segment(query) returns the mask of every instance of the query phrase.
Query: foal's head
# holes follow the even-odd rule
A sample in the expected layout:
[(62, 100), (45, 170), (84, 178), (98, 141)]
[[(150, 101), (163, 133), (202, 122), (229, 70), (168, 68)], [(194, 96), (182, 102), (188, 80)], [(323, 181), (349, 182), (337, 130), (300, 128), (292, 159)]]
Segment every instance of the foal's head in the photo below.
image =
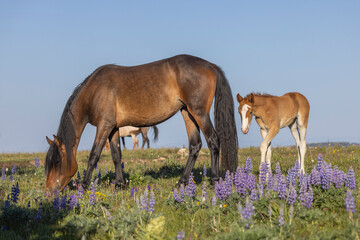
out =
[(244, 98), (239, 95), (241, 94), (237, 94), (237, 101), (238, 99), (239, 105), (238, 110), (241, 117), (242, 124), (241, 129), (244, 134), (246, 134), (248, 133), (252, 118), (253, 114), (254, 102), (254, 94), (252, 93), (250, 94)]

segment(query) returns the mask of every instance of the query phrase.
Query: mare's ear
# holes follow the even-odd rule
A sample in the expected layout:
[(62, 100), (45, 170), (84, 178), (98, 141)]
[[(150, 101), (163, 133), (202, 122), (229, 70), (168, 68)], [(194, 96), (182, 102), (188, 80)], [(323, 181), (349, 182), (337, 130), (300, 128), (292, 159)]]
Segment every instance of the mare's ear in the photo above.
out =
[(237, 95), (237, 101), (240, 103), (243, 99), (239, 93)]
[(54, 143), (56, 144), (59, 149), (61, 149), (61, 143), (57, 136), (55, 135), (53, 135), (54, 139)]
[(52, 139), (51, 141), (46, 135), (46, 139), (49, 145), (51, 146), (53, 143)]
[(253, 104), (254, 104), (254, 93), (251, 93), (248, 98), (249, 102)]

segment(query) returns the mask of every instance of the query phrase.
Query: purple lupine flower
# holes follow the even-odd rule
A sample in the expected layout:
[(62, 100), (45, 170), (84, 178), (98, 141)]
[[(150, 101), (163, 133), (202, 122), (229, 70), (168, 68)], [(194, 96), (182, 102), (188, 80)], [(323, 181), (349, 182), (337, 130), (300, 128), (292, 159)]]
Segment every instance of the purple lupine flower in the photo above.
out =
[(62, 198), (61, 196), (60, 203), (60, 209), (65, 209), (67, 206), (67, 194), (65, 194)]
[(69, 208), (74, 209), (72, 208), (76, 208), (78, 203), (78, 196), (76, 194), (72, 194), (70, 197)]
[(150, 196), (149, 202), (148, 205), (148, 210), (149, 212), (153, 212), (156, 210), (154, 209), (155, 203), (155, 196), (153, 191), (151, 191)]
[[(253, 189), (251, 192), (250, 196), (250, 200), (254, 202), (258, 200), (258, 195), (256, 189)], [(260, 184), (259, 184), (259, 185), (263, 186)]]
[(322, 154), (318, 154), (317, 160), (318, 160), (316, 168), (318, 172), (319, 171), (320, 171), (322, 167), (323, 163), (323, 158)]
[(227, 197), (228, 196), (232, 195), (232, 189), (233, 175), (229, 173), (231, 172), (228, 169), (226, 172), (224, 184), (225, 189), (226, 193)]
[(185, 233), (182, 229), (181, 231), (179, 231), (176, 237), (177, 240), (184, 240), (185, 238)]
[(108, 173), (108, 171), (106, 167), (105, 169), (105, 175), (109, 174)]
[(306, 183), (303, 181), (300, 188), (299, 193), (299, 197), (298, 197), (302, 205), (305, 206), (306, 196), (306, 189), (307, 191)]
[(39, 159), (35, 157), (34, 162), (34, 164), (36, 168), (40, 167), (40, 159)]
[(86, 170), (84, 168), (83, 173), (83, 179), (85, 179), (86, 174)]
[(284, 213), (284, 206), (282, 205), (281, 204), (280, 209), (279, 219), (278, 222), (280, 227), (284, 225), (285, 224)]
[(122, 162), (121, 165), (122, 171), (124, 168), (124, 162)]
[(346, 176), (344, 172), (338, 169), (337, 168), (334, 172), (334, 183), (336, 188), (341, 188), (343, 186)]
[(288, 171), (288, 173), (286, 179), (286, 185), (287, 187), (291, 185), (290, 184), (294, 186), (296, 185), (296, 179), (298, 172), (297, 174), (297, 170), (295, 166), (291, 168)]
[(245, 173), (251, 173), (252, 169), (252, 159), (249, 157), (248, 157), (245, 164)]
[(55, 196), (53, 205), (53, 209), (55, 210), (59, 210), (60, 208), (60, 200), (58, 195), (58, 191), (55, 191), (54, 194)]
[(9, 208), (11, 206), (10, 193), (7, 197), (7, 201), (6, 199), (4, 206), (5, 208)]
[(292, 185), (290, 185), (287, 201), (289, 205), (293, 205), (296, 201), (297, 197), (297, 193), (295, 187)]
[(196, 186), (196, 185), (193, 179), (193, 173), (191, 173), (189, 177), (188, 183), (186, 187), (185, 188), (185, 196), (193, 197), (195, 196)]
[(29, 209), (31, 206), (31, 204), (29, 200), (27, 206)]
[(20, 192), (18, 182), (16, 184), (12, 186), (11, 191), (11, 200), (13, 203), (17, 203), (19, 198), (19, 194)]
[(84, 190), (81, 184), (78, 186), (78, 197), (81, 199), (82, 198), (84, 194)]
[[(255, 189), (256, 185), (255, 174), (254, 176), (251, 172), (250, 174), (247, 174), (246, 184), (246, 188), (250, 191), (254, 189)], [(248, 194), (247, 191), (246, 194)], [(246, 175), (245, 176), (246, 178)]]
[(148, 189), (145, 189), (144, 193), (140, 196), (141, 206), (141, 210), (146, 211), (148, 210)]
[(79, 170), (77, 173), (77, 181), (80, 182), (81, 180), (81, 176)]
[(313, 191), (311, 187), (310, 186), (306, 196), (305, 204), (304, 206), (308, 209), (310, 209), (312, 205), (313, 201)]
[(279, 161), (276, 165), (275, 169), (275, 173), (277, 176), (281, 176), (282, 172), (281, 174), (281, 167), (279, 163)]
[(207, 175), (207, 171), (206, 166), (204, 163), (203, 170), (203, 176), (206, 176)]
[(242, 219), (246, 222), (247, 222), (246, 228), (248, 228), (250, 223), (251, 223), (251, 218), (255, 213), (253, 205), (251, 201), (250, 202), (248, 198), (247, 197), (245, 206), (242, 210), (242, 214), (241, 212)]
[(286, 199), (286, 181), (284, 176), (281, 177), (283, 178), (281, 178), (279, 183), (278, 184), (278, 197), (281, 199)]
[(218, 182), (215, 183), (215, 194), (216, 198), (218, 198), (220, 200), (225, 200), (227, 197), (227, 193), (224, 181), (223, 181), (221, 177)]
[(272, 189), (273, 189), (274, 182), (273, 180), (273, 176), (270, 170), (269, 172), (266, 185), (266, 190), (268, 191)]
[(330, 180), (328, 168), (324, 163), (324, 165), (320, 172), (321, 174), (321, 182), (322, 188), (326, 190), (329, 189), (330, 185)]
[(106, 208), (101, 206), (101, 208), (105, 214), (108, 220), (111, 220), (113, 217), (109, 211), (108, 212), (108, 208), (107, 210)]
[(315, 168), (313, 168), (310, 176), (310, 183), (313, 185), (320, 185), (321, 183), (321, 179), (320, 172)]
[(96, 200), (96, 194), (95, 196), (97, 185), (97, 183), (98, 179), (97, 179), (92, 183), (90, 191), (91, 192), (89, 198), (90, 199), (89, 202), (90, 205), (94, 205)]
[(13, 181), (13, 177), (14, 176), (10, 175), (9, 180), (11, 183)]
[(177, 189), (174, 189), (173, 198), (174, 196), (175, 201), (179, 202), (180, 204), (183, 200), (181, 197), (181, 195), (180, 197), (177, 191)]
[(201, 201), (204, 202), (207, 200), (207, 184), (206, 186), (205, 181), (202, 186)]
[(180, 185), (179, 194), (182, 198), (183, 197), (185, 193), (185, 189), (184, 184), (182, 184)]
[(266, 162), (262, 162), (260, 165), (260, 170), (259, 179), (261, 184), (264, 185), (266, 184), (266, 180), (268, 171), (268, 163)]
[(350, 167), (346, 176), (345, 185), (347, 187), (351, 189), (355, 189), (356, 187), (355, 175), (354, 171), (352, 167)]
[(235, 188), (239, 195), (242, 196), (246, 195), (246, 187), (248, 179), (247, 174), (245, 173), (243, 168), (237, 167), (236, 172), (235, 170), (234, 181)]
[(350, 189), (347, 189), (347, 192), (345, 200), (345, 204), (347, 212), (353, 212), (354, 214), (355, 210), (355, 206), (354, 197), (353, 197), (351, 192)]
[(15, 163), (12, 168), (11, 171), (12, 174), (15, 174), (17, 169), (16, 163)]
[(299, 177), (300, 173), (300, 165), (299, 161), (296, 161), (293, 167), (293, 173), (294, 171), (295, 178)]
[(131, 189), (131, 193), (130, 198), (132, 198), (137, 191), (136, 187), (134, 187)]
[(264, 186), (262, 184), (258, 184), (257, 186), (258, 194), (259, 198), (262, 198), (264, 194), (263, 195), (264, 191)]
[(42, 203), (40, 203), (40, 205), (38, 209), (37, 214), (35, 218), (37, 219), (35, 220), (41, 220), (42, 216), (41, 215), (42, 207)]
[(2, 169), (2, 180), (6, 180), (6, 173), (4, 167)]

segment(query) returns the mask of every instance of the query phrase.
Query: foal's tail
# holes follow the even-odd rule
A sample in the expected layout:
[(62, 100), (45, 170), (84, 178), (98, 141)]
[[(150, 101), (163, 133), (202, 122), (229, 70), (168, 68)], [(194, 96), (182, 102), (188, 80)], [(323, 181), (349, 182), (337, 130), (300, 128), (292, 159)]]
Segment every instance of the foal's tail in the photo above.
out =
[(215, 129), (217, 133), (220, 140), (221, 156), (221, 169), (224, 171), (229, 170), (234, 173), (238, 165), (238, 158), (237, 154), (238, 148), (238, 142), (237, 133), (234, 114), (234, 103), (230, 86), (225, 76), (223, 71), (217, 66), (215, 66), (217, 73), (217, 80), (215, 96), (214, 112), (215, 116)]
[(154, 132), (154, 136), (153, 140), (155, 143), (158, 139), (159, 130), (158, 129), (156, 126), (152, 126)]

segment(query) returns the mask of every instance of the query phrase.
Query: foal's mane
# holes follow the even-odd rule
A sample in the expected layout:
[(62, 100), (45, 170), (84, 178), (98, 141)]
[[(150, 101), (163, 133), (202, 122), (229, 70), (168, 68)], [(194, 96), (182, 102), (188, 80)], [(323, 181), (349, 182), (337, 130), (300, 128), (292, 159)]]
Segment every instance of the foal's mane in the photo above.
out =
[(253, 92), (245, 96), (246, 99), (248, 97), (252, 94), (256, 95), (254, 96), (265, 97), (272, 97), (274, 96), (266, 93), (255, 92)]
[[(93, 74), (97, 72), (105, 66), (102, 66), (98, 68), (76, 87), (67, 102), (65, 106), (61, 117), (59, 126), (57, 134), (58, 139), (64, 144), (65, 144), (68, 164), (69, 167), (71, 164), (71, 156), (72, 152), (71, 151), (76, 142), (76, 138), (74, 126), (72, 121), (73, 115), (70, 110), (74, 101), (80, 92), (87, 83)], [(47, 175), (49, 170), (51, 169), (54, 164), (60, 160), (59, 155), (59, 150), (55, 144), (51, 144), (49, 148), (48, 152), (46, 156), (45, 167), (45, 174)]]

